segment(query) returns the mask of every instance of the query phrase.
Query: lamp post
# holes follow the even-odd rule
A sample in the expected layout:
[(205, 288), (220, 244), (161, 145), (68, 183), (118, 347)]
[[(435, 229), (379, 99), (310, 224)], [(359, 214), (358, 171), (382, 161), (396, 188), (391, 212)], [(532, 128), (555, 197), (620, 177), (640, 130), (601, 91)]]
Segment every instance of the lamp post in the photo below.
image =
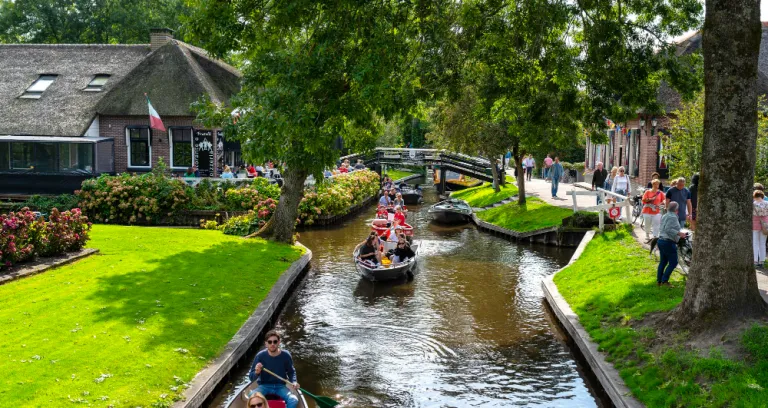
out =
[(652, 130), (651, 134), (652, 136), (655, 134), (657, 123), (657, 119), (654, 117), (653, 116), (651, 120)]

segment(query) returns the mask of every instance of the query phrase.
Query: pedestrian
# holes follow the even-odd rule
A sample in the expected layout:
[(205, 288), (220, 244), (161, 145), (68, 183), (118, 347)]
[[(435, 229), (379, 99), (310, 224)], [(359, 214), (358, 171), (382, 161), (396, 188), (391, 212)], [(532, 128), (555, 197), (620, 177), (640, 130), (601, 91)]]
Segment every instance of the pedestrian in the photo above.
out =
[(664, 202), (665, 198), (665, 193), (660, 190), (661, 181), (655, 178), (651, 183), (652, 186), (650, 190), (645, 191), (642, 197), (643, 208), (642, 212), (644, 220), (644, 227), (647, 241), (651, 241), (651, 233), (653, 238), (658, 238), (661, 220), (661, 206)]
[(293, 389), (297, 390), (300, 386), (297, 381), (297, 378), (291, 354), (288, 352), (280, 349), (280, 343), (281, 339), (279, 333), (274, 330), (269, 330), (265, 337), (265, 341), (266, 349), (262, 350), (257, 354), (249, 371), (248, 376), (251, 381), (257, 381), (258, 386), (255, 391), (265, 395), (275, 395), (281, 398), (286, 404), (286, 408), (296, 408), (299, 403), (297, 396), (290, 391), (282, 379), (276, 377), (262, 370), (265, 368), (281, 377), (289, 380)]
[[(628, 196), (631, 192), (631, 185), (630, 178), (625, 173), (625, 169), (622, 165), (618, 169), (618, 174), (613, 178), (612, 183), (611, 191), (617, 194), (624, 196)], [(623, 201), (623, 199), (618, 199), (619, 202)]]
[[(608, 174), (607, 170), (603, 168), (603, 163), (599, 161), (596, 164), (596, 168), (593, 173), (592, 183), (591, 186), (593, 192), (597, 188), (603, 188), (605, 184)], [(601, 205), (600, 193), (597, 196), (597, 205)]]
[(753, 193), (753, 211), (752, 224), (754, 262), (756, 268), (763, 268), (766, 258), (766, 243), (768, 236), (768, 203), (765, 199), (764, 191), (756, 190)]
[(550, 175), (551, 167), (553, 163), (553, 161), (549, 154), (548, 153), (545, 159), (544, 158), (544, 163), (545, 167), (544, 172), (545, 181), (549, 181), (550, 179)]
[(754, 183), (753, 188), (755, 190), (759, 190), (764, 192), (764, 188), (763, 184), (759, 183)]
[(691, 207), (692, 207), (690, 223), (690, 230), (696, 230), (697, 214), (698, 192), (699, 175), (700, 174), (696, 173), (692, 176), (691, 185), (689, 189), (691, 196)]
[(559, 157), (555, 157), (554, 162), (551, 168), (552, 184), (551, 190), (552, 194), (552, 198), (556, 198), (559, 185), (560, 178), (561, 178), (564, 172), (562, 165), (560, 164)]
[(692, 209), (691, 194), (689, 190), (685, 186), (686, 179), (683, 177), (679, 177), (676, 181), (668, 190), (666, 193), (666, 204), (668, 209), (671, 201), (677, 202), (679, 206), (678, 215), (681, 228), (685, 228), (686, 220), (691, 218)]
[(678, 264), (678, 258), (677, 243), (679, 238), (683, 238), (687, 235), (681, 229), (677, 214), (679, 206), (677, 202), (673, 201), (669, 204), (667, 213), (662, 217), (659, 238), (657, 244), (660, 255), (660, 260), (657, 271), (657, 286), (671, 286), (668, 282), (672, 272)]
[(661, 177), (659, 173), (655, 172), (651, 174), (651, 179), (652, 180), (647, 183), (647, 189), (651, 189), (652, 187), (652, 181), (658, 179), (660, 182), (659, 186), (659, 190), (665, 193), (666, 191), (662, 181), (661, 182)]
[(604, 189), (610, 191), (612, 191), (612, 183), (618, 172), (618, 167), (614, 166), (613, 166), (607, 179), (606, 180)]
[(532, 156), (532, 154), (529, 154), (527, 159), (526, 170), (526, 179), (527, 181), (531, 181), (533, 170), (535, 166), (535, 160)]

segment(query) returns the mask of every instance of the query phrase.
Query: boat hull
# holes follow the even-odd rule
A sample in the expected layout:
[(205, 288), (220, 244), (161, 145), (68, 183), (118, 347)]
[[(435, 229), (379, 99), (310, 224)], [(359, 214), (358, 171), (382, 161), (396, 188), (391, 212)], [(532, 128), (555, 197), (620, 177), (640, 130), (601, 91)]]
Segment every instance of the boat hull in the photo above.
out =
[(403, 192), (402, 197), (406, 205), (415, 205), (420, 204), (423, 200), (423, 198), (421, 194), (415, 193), (404, 193)]
[(469, 216), (465, 214), (451, 211), (436, 211), (430, 213), (435, 221), (440, 223), (447, 224), (454, 224), (467, 223), (469, 220)]
[[(233, 399), (227, 407), (230, 408), (247, 408), (247, 400), (245, 399), (247, 395), (258, 387), (258, 384), (254, 381), (249, 383), (245, 388), (238, 393), (237, 397)], [(299, 401), (298, 408), (310, 408), (306, 401), (303, 394), (299, 391), (292, 391), (292, 393), (298, 397)]]

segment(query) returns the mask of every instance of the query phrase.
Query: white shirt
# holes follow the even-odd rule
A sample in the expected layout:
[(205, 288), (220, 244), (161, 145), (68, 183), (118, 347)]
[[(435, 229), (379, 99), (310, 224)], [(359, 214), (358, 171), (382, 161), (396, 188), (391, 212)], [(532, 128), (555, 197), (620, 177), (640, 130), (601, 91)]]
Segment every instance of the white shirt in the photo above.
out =
[(611, 191), (616, 192), (620, 190), (624, 191), (628, 196), (631, 192), (630, 178), (627, 175), (621, 176), (616, 175), (614, 179), (612, 184)]

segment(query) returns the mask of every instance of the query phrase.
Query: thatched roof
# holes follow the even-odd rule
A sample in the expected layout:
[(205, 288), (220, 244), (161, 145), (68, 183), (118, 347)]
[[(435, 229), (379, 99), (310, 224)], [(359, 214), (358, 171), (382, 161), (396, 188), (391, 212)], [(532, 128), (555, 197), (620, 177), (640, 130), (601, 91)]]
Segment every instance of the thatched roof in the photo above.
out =
[[(189, 105), (207, 93), (214, 101), (225, 103), (239, 90), (241, 74), (234, 68), (220, 61), (209, 58), (204, 50), (174, 40), (152, 52), (149, 45), (49, 45), (27, 44), (0, 45), (0, 113), (0, 134), (32, 135), (80, 136), (85, 133), (96, 115), (148, 115), (144, 92), (148, 93), (154, 107), (161, 116), (193, 116)], [(18, 98), (41, 74), (57, 74), (57, 78), (39, 99)], [(96, 74), (111, 75), (101, 92), (82, 91)]]
[[(768, 23), (763, 23), (762, 36), (758, 65), (758, 76), (757, 85), (759, 94), (768, 94)], [(669, 86), (666, 82), (662, 81), (658, 91), (658, 100), (667, 114), (681, 107), (682, 98), (680, 94)], [(689, 55), (695, 52), (700, 52), (702, 45), (702, 35), (700, 31), (693, 34), (682, 41), (676, 47), (676, 53), (678, 56), (685, 55)]]
[[(96, 103), (141, 61), (151, 52), (148, 45), (14, 45), (0, 45), (0, 129), (0, 134), (80, 136), (86, 131), (94, 117)], [(19, 97), (42, 74), (58, 74), (57, 78), (40, 99), (24, 99)], [(102, 92), (88, 92), (83, 90), (96, 74), (111, 74)]]

